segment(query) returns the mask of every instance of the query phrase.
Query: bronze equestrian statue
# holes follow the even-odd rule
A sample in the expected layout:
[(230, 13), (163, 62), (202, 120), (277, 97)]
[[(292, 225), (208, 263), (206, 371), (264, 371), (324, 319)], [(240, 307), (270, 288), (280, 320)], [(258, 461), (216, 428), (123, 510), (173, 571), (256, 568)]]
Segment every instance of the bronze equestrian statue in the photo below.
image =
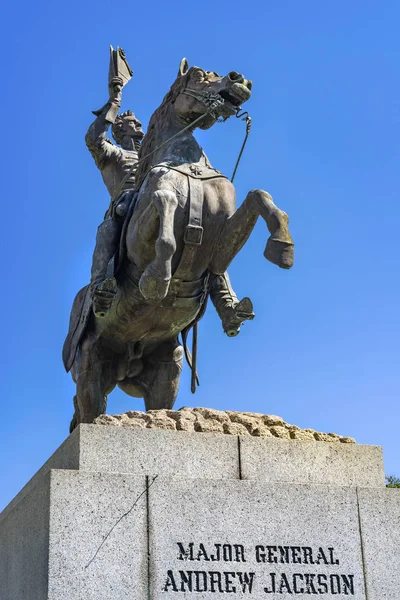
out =
[[(86, 140), (112, 197), (111, 205), (99, 230), (93, 260), (91, 283), (77, 294), (72, 309), (69, 332), (63, 350), (63, 361), (77, 385), (71, 430), (80, 422), (91, 422), (106, 410), (107, 396), (117, 385), (131, 396), (144, 398), (146, 409), (172, 408), (177, 396), (184, 352), (193, 371), (192, 386), (196, 376), (195, 364), (186, 345), (188, 331), (195, 326), (204, 313), (208, 296), (213, 300), (227, 334), (235, 335), (244, 320), (253, 318), (252, 305), (248, 298), (239, 303), (230, 285), (226, 270), (249, 236), (259, 216), (264, 219), (271, 234), (264, 254), (268, 260), (285, 269), (293, 265), (293, 244), (288, 228), (288, 216), (274, 204), (270, 195), (262, 190), (252, 190), (237, 211), (234, 186), (224, 175), (212, 167), (193, 135), (195, 128), (208, 129), (220, 118), (225, 119), (237, 113), (241, 105), (250, 97), (252, 83), (234, 71), (223, 77), (196, 67), (190, 68), (183, 58), (176, 80), (160, 106), (151, 117), (147, 133), (143, 139), (141, 124), (131, 111), (117, 117), (123, 82), (114, 76), (110, 83), (110, 101), (97, 113), (97, 118), (89, 129)], [(119, 149), (104, 137), (111, 123)], [(177, 339), (182, 333), (183, 345)]]

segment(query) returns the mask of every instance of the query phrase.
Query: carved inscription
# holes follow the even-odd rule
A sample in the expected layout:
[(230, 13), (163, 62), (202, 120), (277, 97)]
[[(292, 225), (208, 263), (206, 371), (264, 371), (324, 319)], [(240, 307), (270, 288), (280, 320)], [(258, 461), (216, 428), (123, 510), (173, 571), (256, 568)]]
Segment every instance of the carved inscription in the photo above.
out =
[[(200, 543), (178, 541), (176, 545), (176, 560), (180, 562), (178, 568), (167, 569), (162, 592), (179, 593), (214, 593), (266, 595), (270, 594), (291, 595), (318, 595), (355, 596), (354, 574), (340, 573), (340, 562), (334, 547), (285, 546), (273, 545), (259, 545), (249, 548), (241, 544), (215, 543), (211, 545)], [(322, 566), (324, 572), (318, 572)]]

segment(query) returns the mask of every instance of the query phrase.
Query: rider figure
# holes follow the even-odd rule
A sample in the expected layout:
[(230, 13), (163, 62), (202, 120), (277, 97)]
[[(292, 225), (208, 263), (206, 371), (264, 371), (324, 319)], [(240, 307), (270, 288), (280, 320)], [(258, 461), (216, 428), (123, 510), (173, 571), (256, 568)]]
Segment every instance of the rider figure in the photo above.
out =
[[(90, 285), (93, 299), (93, 310), (96, 317), (101, 318), (105, 317), (109, 311), (117, 291), (117, 283), (112, 272), (109, 277), (107, 271), (110, 261), (118, 249), (122, 227), (132, 197), (135, 181), (135, 167), (121, 187), (121, 183), (131, 169), (137, 162), (141, 141), (144, 136), (141, 123), (130, 110), (118, 115), (121, 102), (123, 81), (115, 76), (109, 83), (109, 101), (101, 110), (87, 132), (85, 139), (87, 146), (93, 157), (111, 197), (111, 201), (103, 222), (98, 229), (95, 249), (93, 254)], [(220, 275), (210, 274), (210, 297), (221, 319), (225, 333), (229, 336), (237, 335), (243, 321), (254, 317), (251, 300), (245, 297), (240, 303), (232, 288), (227, 273)], [(112, 134), (119, 147), (105, 136), (111, 124)]]
[[(117, 116), (120, 107), (122, 94), (122, 80), (116, 77), (110, 81), (109, 88), (110, 98), (88, 130), (85, 139), (88, 148), (101, 172), (105, 184), (111, 196), (111, 203), (105, 215), (105, 219), (98, 229), (93, 257), (90, 283), (93, 299), (93, 310), (95, 315), (100, 318), (107, 315), (117, 291), (117, 285), (114, 276), (106, 277), (108, 263), (117, 250), (119, 242), (122, 226), (134, 186), (135, 169), (134, 168), (120, 190), (121, 183), (132, 167), (137, 162), (140, 143), (144, 135), (141, 124), (132, 112), (128, 111)], [(120, 147), (116, 146), (106, 136), (107, 131), (112, 124), (112, 134), (114, 139)]]

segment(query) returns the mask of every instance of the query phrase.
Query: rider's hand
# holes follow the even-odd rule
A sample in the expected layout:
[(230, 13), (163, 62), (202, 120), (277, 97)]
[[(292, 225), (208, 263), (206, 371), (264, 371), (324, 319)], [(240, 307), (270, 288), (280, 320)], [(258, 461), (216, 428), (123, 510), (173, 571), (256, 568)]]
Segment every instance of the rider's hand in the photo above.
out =
[(120, 97), (123, 86), (123, 80), (119, 77), (114, 77), (109, 83), (109, 89), (110, 99), (111, 101), (120, 100)]

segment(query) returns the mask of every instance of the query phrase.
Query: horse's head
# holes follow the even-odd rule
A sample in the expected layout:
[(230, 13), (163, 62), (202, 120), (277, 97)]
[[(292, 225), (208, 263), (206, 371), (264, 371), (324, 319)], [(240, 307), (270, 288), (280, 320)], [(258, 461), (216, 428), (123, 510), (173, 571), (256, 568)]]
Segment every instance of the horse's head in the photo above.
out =
[[(209, 129), (220, 116), (225, 119), (235, 114), (243, 103), (248, 100), (251, 94), (252, 82), (245, 79), (243, 75), (233, 71), (224, 76), (196, 67), (189, 68), (187, 60), (183, 59), (180, 64), (178, 75), (161, 104), (153, 114), (150, 120), (148, 129), (140, 150), (138, 167), (135, 178), (138, 186), (140, 186), (151, 165), (156, 164), (165, 160), (165, 153), (171, 151), (165, 144), (167, 140), (172, 139), (185, 127), (203, 115), (205, 116), (195, 125), (202, 129)], [(174, 144), (180, 142), (183, 138), (178, 138)], [(159, 147), (163, 149), (162, 153), (156, 151)], [(212, 112), (208, 111), (212, 104)]]
[(252, 82), (244, 78), (242, 74), (232, 71), (225, 76), (221, 76), (214, 72), (206, 71), (198, 67), (189, 67), (187, 60), (183, 58), (180, 65), (177, 79), (171, 89), (177, 93), (173, 101), (175, 114), (181, 122), (187, 124), (192, 122), (206, 112), (211, 103), (216, 101), (217, 108), (212, 110), (212, 114), (208, 114), (198, 125), (201, 129), (207, 129), (213, 125), (218, 117), (227, 118), (236, 113), (241, 104), (248, 100), (251, 94)]

